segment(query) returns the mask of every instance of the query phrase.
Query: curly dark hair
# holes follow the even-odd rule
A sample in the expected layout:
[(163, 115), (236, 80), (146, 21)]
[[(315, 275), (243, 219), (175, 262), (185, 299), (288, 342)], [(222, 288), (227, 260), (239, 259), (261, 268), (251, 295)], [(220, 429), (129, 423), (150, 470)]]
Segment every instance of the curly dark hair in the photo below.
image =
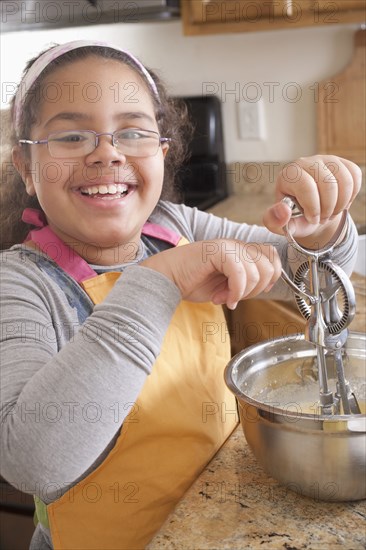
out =
[[(5, 158), (2, 163), (2, 168), (0, 192), (1, 207), (0, 216), (0, 231), (1, 249), (8, 248), (14, 244), (22, 242), (31, 227), (21, 220), (23, 210), (28, 207), (41, 209), (36, 197), (30, 197), (26, 192), (24, 183), (11, 162), (11, 148), (18, 143), (18, 138), (29, 138), (32, 125), (36, 122), (42, 97), (41, 88), (44, 81), (54, 70), (72, 62), (92, 56), (97, 56), (107, 59), (117, 60), (130, 67), (145, 81), (153, 102), (157, 122), (160, 134), (171, 139), (169, 151), (165, 162), (164, 179), (161, 199), (168, 200), (175, 202), (181, 200), (181, 192), (179, 184), (179, 169), (188, 155), (188, 149), (187, 145), (192, 137), (193, 127), (189, 119), (187, 107), (184, 101), (169, 96), (166, 86), (155, 72), (147, 68), (155, 82), (158, 90), (160, 101), (155, 96), (143, 73), (130, 57), (122, 52), (106, 46), (91, 45), (78, 48), (65, 53), (51, 62), (44, 70), (27, 92), (20, 117), (18, 133), (10, 121), (13, 119), (15, 97), (13, 97), (10, 112), (10, 120), (7, 128), (2, 128), (2, 149)], [(23, 77), (38, 58), (49, 48), (28, 62), (23, 73)]]

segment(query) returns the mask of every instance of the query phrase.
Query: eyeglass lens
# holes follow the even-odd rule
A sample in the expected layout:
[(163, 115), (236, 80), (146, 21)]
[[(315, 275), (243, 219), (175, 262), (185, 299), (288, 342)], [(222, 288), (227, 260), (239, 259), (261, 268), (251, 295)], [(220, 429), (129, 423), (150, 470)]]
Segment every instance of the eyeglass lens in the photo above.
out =
[[(87, 155), (94, 151), (98, 144), (99, 136), (91, 131), (69, 131), (52, 134), (48, 137), (48, 144), (49, 152), (54, 158), (73, 157), (78, 157)], [(160, 143), (159, 135), (155, 132), (144, 131), (132, 129), (118, 131), (113, 134), (113, 144), (119, 151), (127, 156), (143, 157), (154, 156), (158, 151)], [(112, 135), (108, 134), (111, 138)]]

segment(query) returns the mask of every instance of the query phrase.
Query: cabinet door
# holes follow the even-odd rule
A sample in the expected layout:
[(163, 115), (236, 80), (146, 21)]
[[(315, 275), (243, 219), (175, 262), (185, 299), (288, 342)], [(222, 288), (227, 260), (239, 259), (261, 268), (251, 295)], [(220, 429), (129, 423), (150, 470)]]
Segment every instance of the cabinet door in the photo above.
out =
[(327, 0), (293, 0), (293, 10), (297, 9), (297, 6), (301, 7), (303, 17), (310, 17), (314, 24), (326, 24), (347, 22), (349, 18), (352, 18), (353, 14), (358, 13), (365, 19), (366, 15), (366, 5), (365, 0), (337, 0), (333, 1)]
[(248, 299), (240, 302), (235, 310), (227, 313), (228, 325), (230, 335), (232, 354), (234, 355), (249, 346), (268, 339), (287, 336), (294, 334), (304, 334), (305, 321), (298, 311), (293, 301), (287, 303), (275, 301)]
[(267, 19), (268, 21), (287, 13), (291, 10), (291, 3), (287, 0), (192, 0), (190, 4), (191, 22), (204, 24), (217, 23), (225, 24), (230, 23), (247, 23), (252, 24), (260, 20)]
[(341, 72), (317, 84), (319, 92), (317, 104), (318, 148), (320, 153), (335, 155), (349, 159), (362, 166), (366, 164), (366, 131), (364, 122), (366, 114), (366, 110), (364, 93), (366, 49), (366, 30), (360, 29), (355, 34), (355, 48), (352, 58), (349, 63)]
[(365, 0), (337, 0), (333, 1), (327, 0), (184, 0), (181, 5), (184, 34), (189, 35), (272, 30), (281, 28), (288, 29), (314, 25), (314, 26), (339, 23), (365, 22)]
[(294, 4), (297, 3), (301, 6), (303, 10), (310, 10), (316, 12), (318, 11), (321, 12), (335, 13), (343, 11), (348, 11), (361, 9), (365, 9), (365, 0), (302, 0), (292, 0)]

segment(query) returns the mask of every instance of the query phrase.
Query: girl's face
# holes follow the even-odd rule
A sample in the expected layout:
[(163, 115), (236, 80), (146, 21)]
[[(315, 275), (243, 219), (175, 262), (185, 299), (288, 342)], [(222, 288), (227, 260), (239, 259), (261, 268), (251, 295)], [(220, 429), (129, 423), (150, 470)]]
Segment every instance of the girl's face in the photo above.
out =
[[(122, 262), (132, 257), (137, 250), (142, 228), (157, 203), (162, 190), (164, 167), (164, 159), (168, 146), (163, 143), (155, 156), (142, 158), (125, 156), (113, 146), (111, 136), (100, 136), (97, 149), (83, 157), (58, 159), (50, 156), (47, 145), (30, 145), (30, 164), (24, 177), (28, 194), (36, 194), (50, 226), (59, 237), (73, 247), (82, 256), (92, 262), (105, 265)], [(35, 140), (45, 139), (51, 133), (69, 130), (92, 130), (98, 133), (115, 131), (130, 128), (158, 131), (152, 100), (146, 84), (134, 70), (118, 61), (92, 56), (55, 70), (47, 79), (43, 87), (42, 102), (37, 123), (33, 126), (30, 139)]]

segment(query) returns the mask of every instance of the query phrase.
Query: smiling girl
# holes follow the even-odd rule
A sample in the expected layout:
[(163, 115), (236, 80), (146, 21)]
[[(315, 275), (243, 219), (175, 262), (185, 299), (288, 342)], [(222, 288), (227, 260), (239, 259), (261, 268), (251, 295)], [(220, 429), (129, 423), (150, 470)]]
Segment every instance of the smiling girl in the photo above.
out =
[[(314, 248), (325, 244), (337, 230), (342, 211), (351, 204), (361, 185), (360, 169), (352, 162), (334, 157), (301, 158), (297, 161), (298, 179), (281, 174), (277, 182), (277, 203), (264, 214), (267, 228), (234, 223), (167, 200), (173, 196), (174, 177), (183, 155), (184, 112), (168, 97), (158, 77), (146, 69), (134, 56), (110, 45), (79, 41), (52, 47), (28, 65), (12, 106), (13, 123), (12, 156), (17, 173), (2, 182), (2, 227), (3, 240), (1, 306), (2, 475), (16, 487), (35, 496), (38, 520), (31, 549), (132, 549), (145, 547), (183, 494), (237, 425), (235, 401), (223, 382), (223, 370), (230, 356), (229, 343), (220, 330), (204, 333), (204, 326), (223, 327), (224, 319), (219, 303), (234, 309), (238, 301), (255, 296), (286, 299), (290, 294), (279, 279), (281, 265), (290, 270), (282, 227), (289, 221), (292, 211), (280, 199), (291, 194), (304, 209), (304, 216), (293, 221), (292, 232), (304, 247)], [(357, 245), (355, 228), (350, 218), (334, 259), (350, 272)], [(315, 178), (310, 174), (315, 161), (319, 169)]]

